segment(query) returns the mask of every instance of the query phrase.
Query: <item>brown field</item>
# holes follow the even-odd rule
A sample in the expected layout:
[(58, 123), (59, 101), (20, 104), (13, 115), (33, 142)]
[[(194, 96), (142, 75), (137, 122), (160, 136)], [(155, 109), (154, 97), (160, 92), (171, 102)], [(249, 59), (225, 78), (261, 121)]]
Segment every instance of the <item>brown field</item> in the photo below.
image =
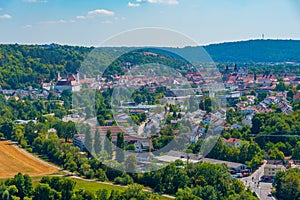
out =
[(24, 152), (14, 145), (7, 141), (0, 141), (0, 178), (10, 178), (20, 172), (24, 174), (27, 174), (31, 176), (39, 176), (46, 175), (54, 173), (58, 171), (58, 169), (53, 166), (49, 165), (45, 162), (36, 157), (31, 155), (28, 153)]

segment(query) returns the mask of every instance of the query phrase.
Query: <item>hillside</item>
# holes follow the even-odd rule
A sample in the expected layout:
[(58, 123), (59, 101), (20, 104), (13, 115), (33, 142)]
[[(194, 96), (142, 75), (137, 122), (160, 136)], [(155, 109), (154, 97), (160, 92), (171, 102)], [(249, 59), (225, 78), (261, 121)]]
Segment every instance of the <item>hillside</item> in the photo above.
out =
[(213, 60), (220, 62), (300, 62), (300, 41), (290, 40), (250, 40), (252, 41), (236, 42), (217, 44), (211, 45), (204, 47), (208, 53), (212, 56)]
[[(175, 68), (181, 67), (185, 62), (181, 57), (193, 62), (210, 62), (209, 56), (216, 62), (246, 63), (269, 62), (296, 62), (300, 63), (300, 40), (251, 40), (249, 41), (234, 42), (218, 44), (214, 44), (202, 47), (168, 48), (162, 48), (167, 51), (146, 48), (144, 51), (152, 52), (159, 56), (148, 56), (143, 55), (140, 51), (134, 51), (134, 48), (121, 47), (119, 48), (100, 48), (100, 53), (88, 54), (95, 48), (64, 46), (54, 44), (48, 45), (20, 45), (16, 44), (6, 45), (0, 45), (0, 85), (4, 88), (25, 88), (29, 86), (39, 87), (41, 82), (47, 82), (55, 80), (57, 71), (64, 75), (68, 73), (76, 73), (84, 62), (85, 70), (82, 74), (92, 75), (99, 74), (101, 68), (112, 62), (111, 67), (108, 71), (107, 75), (123, 73), (121, 68), (125, 61), (134, 64), (142, 64), (154, 62), (169, 65)], [(131, 51), (130, 53), (123, 55), (126, 51)], [(118, 57), (117, 55), (122, 55), (116, 60), (112, 59)], [(88, 55), (90, 59), (86, 59)], [(177, 54), (181, 56), (174, 55)]]
[(214, 44), (206, 46), (200, 47), (186, 47), (181, 49), (179, 48), (165, 48), (178, 53), (184, 57), (194, 62), (205, 62), (209, 61), (206, 55), (203, 50), (203, 47), (211, 58), (216, 62), (240, 62), (244, 63), (271, 62), (300, 62), (300, 40), (250, 40), (248, 41), (230, 42), (218, 44)]

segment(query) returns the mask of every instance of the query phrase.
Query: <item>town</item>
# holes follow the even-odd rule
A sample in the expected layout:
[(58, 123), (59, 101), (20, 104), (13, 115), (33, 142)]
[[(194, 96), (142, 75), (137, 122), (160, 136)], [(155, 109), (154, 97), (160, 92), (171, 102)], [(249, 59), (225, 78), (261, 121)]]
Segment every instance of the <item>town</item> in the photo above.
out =
[[(83, 74), (66, 74), (63, 78), (59, 72), (54, 83), (42, 83), (41, 89), (0, 89), (6, 101), (23, 101), (27, 99), (38, 100), (51, 107), (64, 107), (63, 93), (69, 90), (69, 95), (90, 89), (102, 92), (120, 87), (132, 88), (142, 93), (133, 92), (132, 99), (121, 98), (114, 116), (88, 119), (85, 108), (71, 109), (66, 113), (60, 116), (62, 122), (88, 123), (92, 128), (92, 135), (90, 139), (94, 144), (96, 139), (96, 132), (100, 132), (101, 150), (105, 150), (106, 140), (110, 140), (113, 145), (111, 159), (116, 159), (121, 163), (132, 155), (136, 156), (136, 168), (134, 172), (146, 172), (154, 162), (159, 167), (164, 167), (178, 159), (185, 163), (194, 163), (207, 162), (213, 164), (226, 164), (233, 178), (238, 178), (258, 196), (266, 199), (272, 196), (273, 187), (272, 185), (276, 172), (292, 168), (300, 168), (299, 155), (283, 157), (275, 155), (260, 156), (256, 164), (250, 159), (243, 161), (225, 156), (221, 159), (210, 152), (197, 151), (196, 146), (206, 139), (209, 134), (218, 132), (221, 142), (229, 149), (240, 150), (256, 137), (266, 137), (263, 135), (259, 136), (252, 133), (244, 137), (245, 130), (251, 130), (257, 126), (253, 118), (261, 113), (281, 113), (288, 115), (293, 114), (293, 103), (300, 100), (300, 77), (293, 73), (282, 73), (274, 74), (267, 72), (260, 74), (249, 74), (247, 65), (239, 66), (235, 64), (231, 66), (224, 65), (223, 73), (212, 73), (215, 66), (209, 65), (205, 67), (201, 66), (200, 70), (195, 72), (184, 72), (185, 76), (169, 75), (153, 75), (153, 70), (148, 70), (146, 75), (134, 75), (133, 70), (139, 70), (139, 66), (126, 62), (123, 66), (123, 70), (128, 74), (113, 76), (109, 79), (103, 77), (89, 78)], [(71, 143), (89, 156), (95, 153), (94, 149), (87, 144), (86, 133), (74, 131), (66, 141)], [(155, 151), (165, 146), (175, 138), (180, 138), (190, 145), (183, 148), (176, 147), (171, 151), (155, 153)], [(37, 119), (16, 119), (15, 124), (27, 124), (31, 122), (37, 123)], [(123, 151), (127, 150), (123, 159), (118, 151), (121, 133), (123, 141)], [(48, 113), (42, 116), (58, 116), (60, 113), (51, 113), (51, 108)], [(201, 108), (192, 110), (191, 101)], [(288, 133), (284, 135), (274, 135), (280, 137), (288, 137)], [(59, 132), (54, 127), (51, 132)], [(276, 148), (278, 154), (284, 154)], [(268, 154), (273, 154), (270, 149)]]

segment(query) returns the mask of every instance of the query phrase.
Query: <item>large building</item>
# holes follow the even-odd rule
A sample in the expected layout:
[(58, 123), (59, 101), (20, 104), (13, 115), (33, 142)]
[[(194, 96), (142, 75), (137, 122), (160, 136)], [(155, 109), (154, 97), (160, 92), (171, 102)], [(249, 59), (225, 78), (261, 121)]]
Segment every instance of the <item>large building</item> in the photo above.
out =
[(285, 171), (286, 169), (283, 165), (279, 164), (266, 164), (264, 168), (264, 178), (265, 180), (269, 180), (274, 178), (277, 172), (281, 171)]
[(76, 78), (74, 74), (72, 74), (65, 78), (63, 78), (59, 75), (61, 74), (59, 72), (57, 75), (57, 82), (56, 84), (48, 83), (43, 83), (42, 88), (48, 90), (53, 90), (60, 91), (69, 90), (75, 92), (76, 92), (80, 91), (81, 87), (81, 85), (79, 79), (79, 75), (78, 73)]

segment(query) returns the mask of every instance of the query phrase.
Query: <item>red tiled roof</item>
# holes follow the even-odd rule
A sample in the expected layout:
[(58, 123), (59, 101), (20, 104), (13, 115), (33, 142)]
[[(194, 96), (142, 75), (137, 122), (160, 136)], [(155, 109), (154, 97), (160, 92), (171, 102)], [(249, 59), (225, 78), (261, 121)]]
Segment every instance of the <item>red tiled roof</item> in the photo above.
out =
[(231, 138), (227, 140), (224, 140), (228, 143), (236, 143), (240, 141), (240, 139), (235, 138)]
[(121, 132), (125, 134), (127, 133), (127, 129), (126, 131), (125, 127), (121, 126), (99, 126), (98, 128), (102, 134), (106, 134), (107, 131), (110, 130), (112, 134), (116, 134)]
[(292, 97), (295, 99), (300, 99), (300, 90), (298, 90), (298, 92)]

